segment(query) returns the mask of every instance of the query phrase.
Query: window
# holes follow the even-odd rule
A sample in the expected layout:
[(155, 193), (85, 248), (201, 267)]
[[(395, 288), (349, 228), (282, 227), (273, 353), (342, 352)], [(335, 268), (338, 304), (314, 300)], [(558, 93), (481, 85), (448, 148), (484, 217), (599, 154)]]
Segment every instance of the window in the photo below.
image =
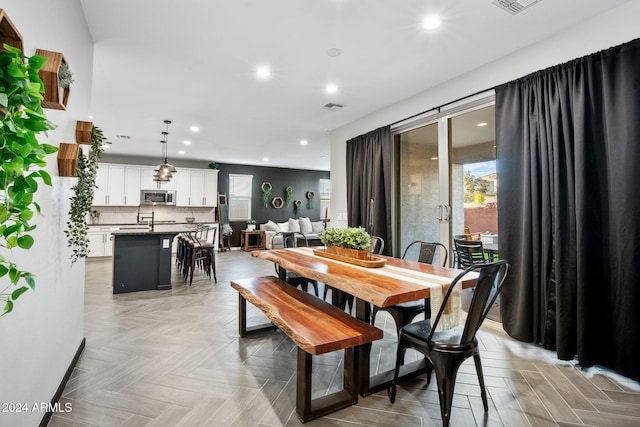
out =
[(251, 218), (252, 186), (252, 175), (247, 175), (229, 174), (229, 220), (234, 221), (247, 220)]

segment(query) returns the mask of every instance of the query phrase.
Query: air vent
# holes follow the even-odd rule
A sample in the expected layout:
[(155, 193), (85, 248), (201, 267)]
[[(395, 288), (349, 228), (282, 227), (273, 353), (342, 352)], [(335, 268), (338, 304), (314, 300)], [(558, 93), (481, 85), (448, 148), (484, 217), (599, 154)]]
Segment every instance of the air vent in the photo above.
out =
[(321, 108), (332, 111), (337, 111), (343, 108), (344, 106), (340, 104), (332, 103), (327, 103)]
[(506, 11), (513, 15), (515, 15), (519, 13), (533, 5), (541, 1), (542, 0), (519, 0), (515, 1), (511, 0), (495, 0), (491, 3)]
[(132, 138), (128, 135), (116, 135), (116, 138), (121, 139), (126, 139), (128, 140)]

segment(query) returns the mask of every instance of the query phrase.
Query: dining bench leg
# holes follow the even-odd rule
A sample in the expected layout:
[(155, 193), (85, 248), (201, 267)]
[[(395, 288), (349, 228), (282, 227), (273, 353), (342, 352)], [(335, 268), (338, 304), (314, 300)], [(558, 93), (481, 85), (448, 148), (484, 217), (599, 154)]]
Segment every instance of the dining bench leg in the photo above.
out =
[(239, 293), (239, 333), (240, 337), (246, 337), (247, 335), (259, 333), (267, 331), (273, 331), (277, 329), (277, 327), (271, 323), (264, 324), (250, 327), (247, 327), (246, 315), (247, 309), (247, 302), (245, 298)]
[(358, 403), (358, 389), (357, 384), (359, 347), (345, 348), (344, 350), (343, 390), (314, 399), (312, 399), (312, 355), (299, 348), (298, 347), (297, 368), (297, 377), (296, 412), (298, 417), (303, 423), (352, 405)]

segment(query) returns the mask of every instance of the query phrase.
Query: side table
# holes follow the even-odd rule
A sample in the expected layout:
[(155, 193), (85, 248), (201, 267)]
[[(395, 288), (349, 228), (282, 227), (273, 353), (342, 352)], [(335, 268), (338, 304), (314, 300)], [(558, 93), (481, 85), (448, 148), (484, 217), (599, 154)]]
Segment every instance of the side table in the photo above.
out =
[(241, 230), (240, 239), (240, 246), (243, 251), (261, 250), (265, 249), (264, 235), (264, 231), (254, 230), (256, 231)]

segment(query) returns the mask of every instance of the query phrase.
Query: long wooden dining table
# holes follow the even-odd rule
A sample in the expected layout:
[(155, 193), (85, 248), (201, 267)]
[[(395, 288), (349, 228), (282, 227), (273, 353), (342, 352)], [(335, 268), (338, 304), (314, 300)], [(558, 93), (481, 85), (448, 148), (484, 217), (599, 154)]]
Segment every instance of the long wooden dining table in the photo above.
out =
[[(371, 304), (380, 307), (386, 307), (406, 302), (432, 297), (432, 289), (437, 289), (438, 296), (462, 271), (413, 261), (375, 255), (386, 260), (385, 266), (378, 268), (366, 268), (316, 255), (313, 251), (322, 251), (324, 248), (304, 248), (277, 249), (253, 252), (252, 255), (276, 263), (279, 267), (280, 278), (286, 280), (286, 270), (307, 278), (321, 282), (355, 297), (356, 317), (370, 324)], [(363, 397), (388, 387), (393, 377), (393, 370), (384, 372), (372, 377), (370, 373), (370, 363), (371, 343), (361, 346), (359, 353), (358, 371), (359, 392)], [(426, 364), (424, 359), (401, 366), (400, 378), (405, 379), (425, 372)], [(463, 289), (475, 286), (477, 276), (473, 273), (464, 277), (460, 283)]]

